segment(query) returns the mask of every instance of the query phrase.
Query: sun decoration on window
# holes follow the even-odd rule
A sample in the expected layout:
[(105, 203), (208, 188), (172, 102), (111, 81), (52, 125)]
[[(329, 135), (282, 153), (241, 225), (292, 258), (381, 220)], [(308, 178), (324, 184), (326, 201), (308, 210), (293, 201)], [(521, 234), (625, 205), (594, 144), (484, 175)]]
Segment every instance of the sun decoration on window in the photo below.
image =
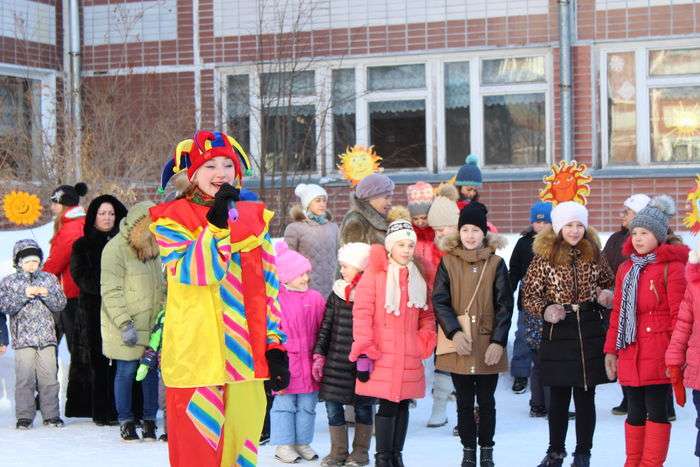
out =
[(4, 196), (3, 203), (4, 214), (9, 221), (17, 225), (31, 225), (37, 222), (41, 215), (42, 209), (41, 203), (38, 196), (21, 191), (12, 191)]
[(383, 159), (374, 151), (373, 146), (368, 147), (360, 145), (356, 145), (351, 148), (347, 148), (345, 153), (340, 155), (340, 162), (338, 168), (343, 176), (355, 187), (363, 178), (373, 173), (381, 172), (380, 161)]
[(557, 164), (551, 164), (552, 173), (544, 177), (545, 187), (540, 193), (540, 197), (542, 201), (548, 201), (555, 205), (562, 202), (573, 201), (585, 205), (587, 204), (587, 197), (590, 193), (590, 188), (589, 184), (592, 180), (592, 177), (586, 174), (587, 166), (576, 161), (567, 162), (561, 161)]
[(687, 202), (689, 206), (689, 211), (683, 219), (683, 224), (694, 234), (700, 233), (700, 176), (696, 176), (696, 183), (687, 196)]
[(697, 136), (700, 132), (700, 105), (697, 104), (689, 108), (685, 107), (684, 102), (679, 102), (678, 105), (673, 107), (668, 118), (664, 118), (665, 125), (671, 129), (667, 136), (674, 136), (682, 140), (687, 140)]

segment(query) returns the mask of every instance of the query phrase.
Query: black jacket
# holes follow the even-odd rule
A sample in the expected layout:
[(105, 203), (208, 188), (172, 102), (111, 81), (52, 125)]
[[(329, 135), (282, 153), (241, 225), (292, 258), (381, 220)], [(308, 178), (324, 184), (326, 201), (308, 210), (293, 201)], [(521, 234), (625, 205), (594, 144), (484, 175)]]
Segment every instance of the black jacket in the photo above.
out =
[(630, 233), (627, 228), (622, 228), (622, 229), (612, 234), (607, 241), (602, 252), (606, 259), (614, 275), (616, 275), (618, 267), (628, 258), (622, 253), (623, 246)]
[(332, 291), (327, 300), (326, 309), (314, 350), (314, 354), (320, 354), (326, 357), (323, 379), (321, 383), (319, 396), (320, 400), (339, 402), (345, 404), (352, 404), (364, 397), (355, 395), (356, 365), (348, 359), (353, 341), (352, 332), (353, 325), (352, 312), (352, 303), (348, 303)]
[[(535, 232), (530, 228), (525, 232), (517, 242), (512, 253), (509, 263), (509, 283), (514, 291), (526, 275), (528, 268), (534, 256), (532, 249), (533, 241), (534, 243)], [(518, 308), (522, 310), (522, 286), (518, 292)]]

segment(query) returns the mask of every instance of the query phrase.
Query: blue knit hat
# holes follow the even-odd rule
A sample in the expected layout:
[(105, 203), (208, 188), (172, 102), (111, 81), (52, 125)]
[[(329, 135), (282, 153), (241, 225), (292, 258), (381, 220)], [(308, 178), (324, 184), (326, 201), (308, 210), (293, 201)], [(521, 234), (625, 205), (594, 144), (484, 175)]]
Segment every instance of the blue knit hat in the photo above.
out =
[(460, 186), (472, 186), (478, 188), (482, 187), (482, 174), (477, 164), (478, 162), (478, 157), (474, 154), (469, 154), (465, 161), (465, 165), (462, 166), (457, 173), (455, 185)]
[(551, 212), (553, 207), (551, 202), (538, 201), (531, 207), (530, 214), (530, 223), (534, 223), (539, 221), (549, 223), (551, 224)]

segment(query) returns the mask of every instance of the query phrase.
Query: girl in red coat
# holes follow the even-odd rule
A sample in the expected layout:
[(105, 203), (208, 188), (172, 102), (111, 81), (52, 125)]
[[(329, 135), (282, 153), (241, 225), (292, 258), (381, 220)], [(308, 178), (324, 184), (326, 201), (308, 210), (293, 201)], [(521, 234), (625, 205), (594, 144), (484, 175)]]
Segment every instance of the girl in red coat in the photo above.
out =
[(389, 224), (385, 241), (386, 252), (380, 245), (372, 245), (368, 267), (357, 287), (355, 303), (353, 309), (353, 343), (349, 357), (350, 361), (357, 362), (357, 373), (356, 394), (379, 398), (379, 408), (375, 421), (376, 445), (375, 466), (380, 467), (403, 467), (402, 453), (408, 426), (410, 400), (425, 397), (425, 384), (422, 360), (431, 355), (436, 345), (436, 325), (433, 311), (429, 308), (427, 284), (413, 261), (417, 236), (407, 220), (398, 220)]
[(666, 399), (670, 389), (670, 380), (666, 374), (664, 356), (685, 290), (684, 266), (688, 256), (688, 248), (673, 237), (668, 238), (668, 219), (676, 212), (673, 200), (667, 196), (655, 197), (648, 206), (639, 212), (629, 225), (631, 236), (623, 245), (623, 254), (630, 257), (618, 268), (611, 318), (604, 349), (606, 354), (605, 360), (608, 377), (612, 380), (617, 377), (628, 398), (628, 411), (625, 430), (627, 460), (624, 467), (653, 467), (662, 466), (667, 454), (671, 427), (668, 418)]
[(85, 211), (83, 207), (79, 205), (80, 198), (86, 195), (88, 188), (85, 183), (79, 182), (75, 186), (63, 185), (55, 189), (51, 196), (51, 212), (55, 216), (54, 227), (54, 235), (51, 240), (49, 255), (42, 270), (53, 274), (58, 277), (68, 302), (57, 318), (56, 329), (57, 345), (60, 344), (61, 337), (65, 334), (68, 348), (72, 353), (74, 322), (78, 307), (79, 289), (70, 272), (70, 260), (72, 252), (73, 243), (84, 235)]

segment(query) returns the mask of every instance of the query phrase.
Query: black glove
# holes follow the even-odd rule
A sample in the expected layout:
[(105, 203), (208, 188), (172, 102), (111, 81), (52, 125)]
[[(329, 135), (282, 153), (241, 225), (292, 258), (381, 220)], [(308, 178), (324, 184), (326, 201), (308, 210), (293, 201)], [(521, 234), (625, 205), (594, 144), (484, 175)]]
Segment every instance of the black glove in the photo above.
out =
[(270, 376), (270, 386), (273, 391), (280, 391), (288, 387), (290, 380), (289, 363), (287, 353), (278, 349), (271, 349), (266, 352), (266, 356), (268, 364)]
[(231, 201), (239, 201), (240, 197), (240, 190), (225, 182), (219, 189), (214, 198), (214, 205), (209, 210), (206, 217), (209, 222), (213, 225), (220, 228), (226, 228), (228, 224), (228, 215), (229, 205)]

